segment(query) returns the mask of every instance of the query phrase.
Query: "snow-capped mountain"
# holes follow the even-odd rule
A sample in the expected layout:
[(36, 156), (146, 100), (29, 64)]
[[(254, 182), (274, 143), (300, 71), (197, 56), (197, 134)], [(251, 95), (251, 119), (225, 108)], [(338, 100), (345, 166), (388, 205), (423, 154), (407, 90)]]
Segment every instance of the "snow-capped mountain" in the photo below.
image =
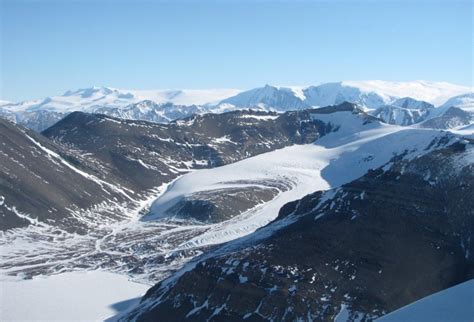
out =
[(296, 90), (289, 88), (266, 85), (261, 88), (257, 88), (237, 94), (237, 95), (226, 99), (220, 102), (220, 106), (228, 109), (232, 107), (235, 108), (257, 108), (275, 110), (279, 111), (296, 110), (310, 106), (303, 102), (305, 97), (303, 96)]
[(381, 119), (386, 123), (406, 126), (421, 122), (425, 120), (429, 117), (430, 112), (435, 106), (427, 102), (418, 100), (408, 97), (404, 97), (394, 101), (389, 105), (384, 105), (371, 112), (371, 114)]
[(208, 103), (217, 102), (222, 99), (238, 92), (238, 90), (230, 89), (186, 90), (124, 90), (106, 87), (93, 87), (72, 91), (68, 91), (62, 95), (50, 97), (43, 99), (0, 105), (0, 116), (21, 124), (37, 131), (41, 131), (52, 125), (71, 112), (78, 111), (97, 113), (103, 113), (108, 115), (132, 119), (143, 119), (158, 122), (167, 122), (172, 119), (181, 118), (197, 112), (196, 105), (202, 105)]
[(179, 105), (202, 105), (207, 103), (219, 101), (231, 95), (236, 94), (238, 90), (229, 89), (191, 90), (125, 90), (106, 87), (92, 87), (73, 91), (67, 91), (63, 95), (48, 97), (44, 99), (27, 101), (16, 103), (11, 103), (3, 106), (3, 108), (13, 112), (44, 110), (60, 112), (64, 113), (68, 112), (77, 111), (90, 112), (99, 107), (124, 107), (144, 100), (148, 100), (158, 104), (163, 103), (173, 103)]
[(414, 99), (410, 97), (406, 97), (398, 99), (391, 103), (391, 107), (392, 106), (408, 109), (427, 110), (435, 107), (434, 105), (424, 101)]
[[(440, 112), (432, 112), (435, 106), (445, 102), (447, 98), (457, 94), (472, 91), (470, 88), (451, 84), (420, 81), (410, 82), (363, 81), (361, 82), (347, 82), (327, 83), (316, 86), (304, 87), (276, 87), (268, 85), (240, 93), (233, 97), (224, 100), (213, 110), (230, 110), (240, 108), (250, 108), (269, 109), (279, 111), (292, 110), (314, 106), (324, 106), (338, 104), (346, 101), (357, 104), (362, 108), (387, 123), (407, 126), (424, 121), (432, 117), (439, 116)], [(463, 94), (456, 100), (452, 100), (447, 104), (461, 104), (468, 107), (472, 94)]]
[(435, 107), (431, 104), (426, 102), (413, 99), (414, 98), (404, 97), (406, 98), (401, 98), (394, 101), (389, 105), (384, 105), (371, 112), (371, 114), (383, 120), (385, 123), (406, 126), (421, 122), (425, 120), (429, 117), (431, 110)]
[(339, 82), (337, 83), (329, 83), (316, 86), (312, 86), (304, 89), (305, 100), (309, 105), (316, 106), (326, 106), (332, 104), (338, 104), (335, 102), (341, 102), (345, 101), (352, 102), (370, 109), (376, 108), (393, 100), (395, 97), (390, 96), (372, 91), (365, 91), (356, 86), (347, 84), (344, 82)]
[(222, 104), (229, 104), (239, 107), (247, 107), (263, 105), (276, 110), (297, 109), (301, 106), (321, 106), (336, 105), (345, 101), (357, 104), (368, 109), (375, 109), (385, 105), (392, 105), (407, 108), (429, 108), (425, 103), (437, 106), (453, 96), (470, 92), (472, 88), (441, 82), (428, 82), (424, 81), (402, 82), (370, 81), (342, 81), (344, 82), (326, 83), (317, 86), (301, 87), (281, 87), (267, 86), (240, 93), (233, 97), (221, 101)]
[[(408, 125), (422, 121), (431, 116), (426, 113), (432, 105), (438, 106), (453, 96), (462, 95), (450, 103), (467, 106), (472, 98), (472, 88), (440, 82), (415, 81), (409, 82), (361, 81), (357, 82), (345, 81), (306, 87), (279, 87), (268, 85), (242, 92), (232, 89), (198, 90), (123, 90), (105, 87), (94, 87), (67, 92), (62, 95), (36, 100), (0, 105), (0, 116), (16, 122), (38, 131), (44, 130), (72, 111), (95, 112), (125, 118), (147, 120), (157, 122), (165, 122), (197, 113), (211, 112), (216, 113), (239, 109), (253, 109), (279, 111), (297, 110), (317, 106), (337, 105), (346, 101), (357, 104), (362, 108), (375, 113), (386, 122), (402, 125)], [(385, 110), (377, 110), (385, 106)], [(419, 111), (406, 111), (407, 109)]]
[(474, 120), (474, 103), (473, 94), (468, 93), (451, 98), (444, 104), (436, 108), (432, 105), (426, 102), (414, 100), (410, 98), (405, 98), (388, 105), (383, 106), (370, 113), (386, 122), (390, 124), (395, 124), (404, 126), (418, 123), (423, 127), (443, 129), (452, 129), (462, 127), (471, 124)]

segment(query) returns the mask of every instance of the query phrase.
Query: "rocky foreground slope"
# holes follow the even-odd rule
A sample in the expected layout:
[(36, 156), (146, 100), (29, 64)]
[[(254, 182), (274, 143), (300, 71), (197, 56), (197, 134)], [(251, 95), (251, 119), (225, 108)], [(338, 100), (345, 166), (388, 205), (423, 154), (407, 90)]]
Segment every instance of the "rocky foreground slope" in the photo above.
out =
[(225, 246), (213, 256), (206, 257), (149, 290), (139, 306), (121, 320), (156, 321), (240, 321), (244, 319), (250, 321), (314, 321), (340, 319), (352, 321), (371, 320), (425, 296), (474, 277), (474, 241), (471, 237), (474, 232), (474, 158), (474, 142), (470, 139), (462, 139), (448, 135), (433, 141), (422, 154), (414, 155), (400, 155), (387, 164), (339, 188), (324, 192), (319, 191), (283, 207), (276, 221), (249, 236)]

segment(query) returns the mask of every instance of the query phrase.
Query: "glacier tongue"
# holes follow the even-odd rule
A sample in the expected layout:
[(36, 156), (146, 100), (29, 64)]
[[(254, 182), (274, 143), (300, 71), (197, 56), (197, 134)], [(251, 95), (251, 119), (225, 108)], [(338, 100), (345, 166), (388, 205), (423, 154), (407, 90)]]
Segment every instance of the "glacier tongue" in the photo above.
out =
[(414, 129), (384, 125), (377, 122), (366, 123), (360, 118), (349, 112), (339, 112), (326, 115), (317, 114), (313, 116), (340, 129), (323, 137), (313, 144), (290, 147), (264, 154), (221, 167), (189, 173), (180, 178), (159, 198), (152, 205), (150, 214), (144, 220), (154, 220), (166, 216), (166, 211), (187, 196), (218, 188), (223, 190), (234, 188), (237, 182), (268, 182), (274, 180), (286, 183), (291, 188), (281, 192), (271, 201), (256, 205), (251, 209), (230, 220), (215, 224), (211, 228), (179, 245), (177, 249), (189, 249), (226, 242), (246, 235), (274, 220), (283, 205), (318, 190), (325, 190), (336, 187), (360, 177), (370, 169), (374, 169), (388, 162), (392, 157), (405, 151), (420, 151), (439, 135), (438, 131)]

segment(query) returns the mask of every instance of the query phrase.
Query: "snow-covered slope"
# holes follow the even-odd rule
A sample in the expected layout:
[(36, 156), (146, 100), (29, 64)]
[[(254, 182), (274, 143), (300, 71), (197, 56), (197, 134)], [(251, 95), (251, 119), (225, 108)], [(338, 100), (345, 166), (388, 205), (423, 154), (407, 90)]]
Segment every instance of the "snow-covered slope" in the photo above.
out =
[(470, 280), (419, 300), (376, 320), (378, 322), (420, 321), (441, 322), (449, 321), (464, 322), (471, 322), (474, 318), (474, 280)]

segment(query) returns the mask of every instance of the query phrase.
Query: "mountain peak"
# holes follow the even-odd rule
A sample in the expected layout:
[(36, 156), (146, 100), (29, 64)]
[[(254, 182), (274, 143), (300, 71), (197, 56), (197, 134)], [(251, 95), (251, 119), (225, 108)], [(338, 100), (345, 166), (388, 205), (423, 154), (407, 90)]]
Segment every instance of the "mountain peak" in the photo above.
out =
[(404, 108), (411, 109), (427, 109), (434, 108), (434, 105), (427, 102), (421, 100), (417, 100), (410, 97), (405, 97), (397, 99), (391, 105)]
[(67, 96), (65, 97), (74, 96), (81, 96), (82, 98), (86, 98), (91, 96), (96, 93), (100, 93), (106, 95), (110, 94), (115, 91), (117, 91), (118, 90), (107, 87), (97, 86), (93, 86), (91, 87), (85, 88), (81, 88), (77, 90), (74, 91), (70, 90), (66, 91), (62, 96)]

